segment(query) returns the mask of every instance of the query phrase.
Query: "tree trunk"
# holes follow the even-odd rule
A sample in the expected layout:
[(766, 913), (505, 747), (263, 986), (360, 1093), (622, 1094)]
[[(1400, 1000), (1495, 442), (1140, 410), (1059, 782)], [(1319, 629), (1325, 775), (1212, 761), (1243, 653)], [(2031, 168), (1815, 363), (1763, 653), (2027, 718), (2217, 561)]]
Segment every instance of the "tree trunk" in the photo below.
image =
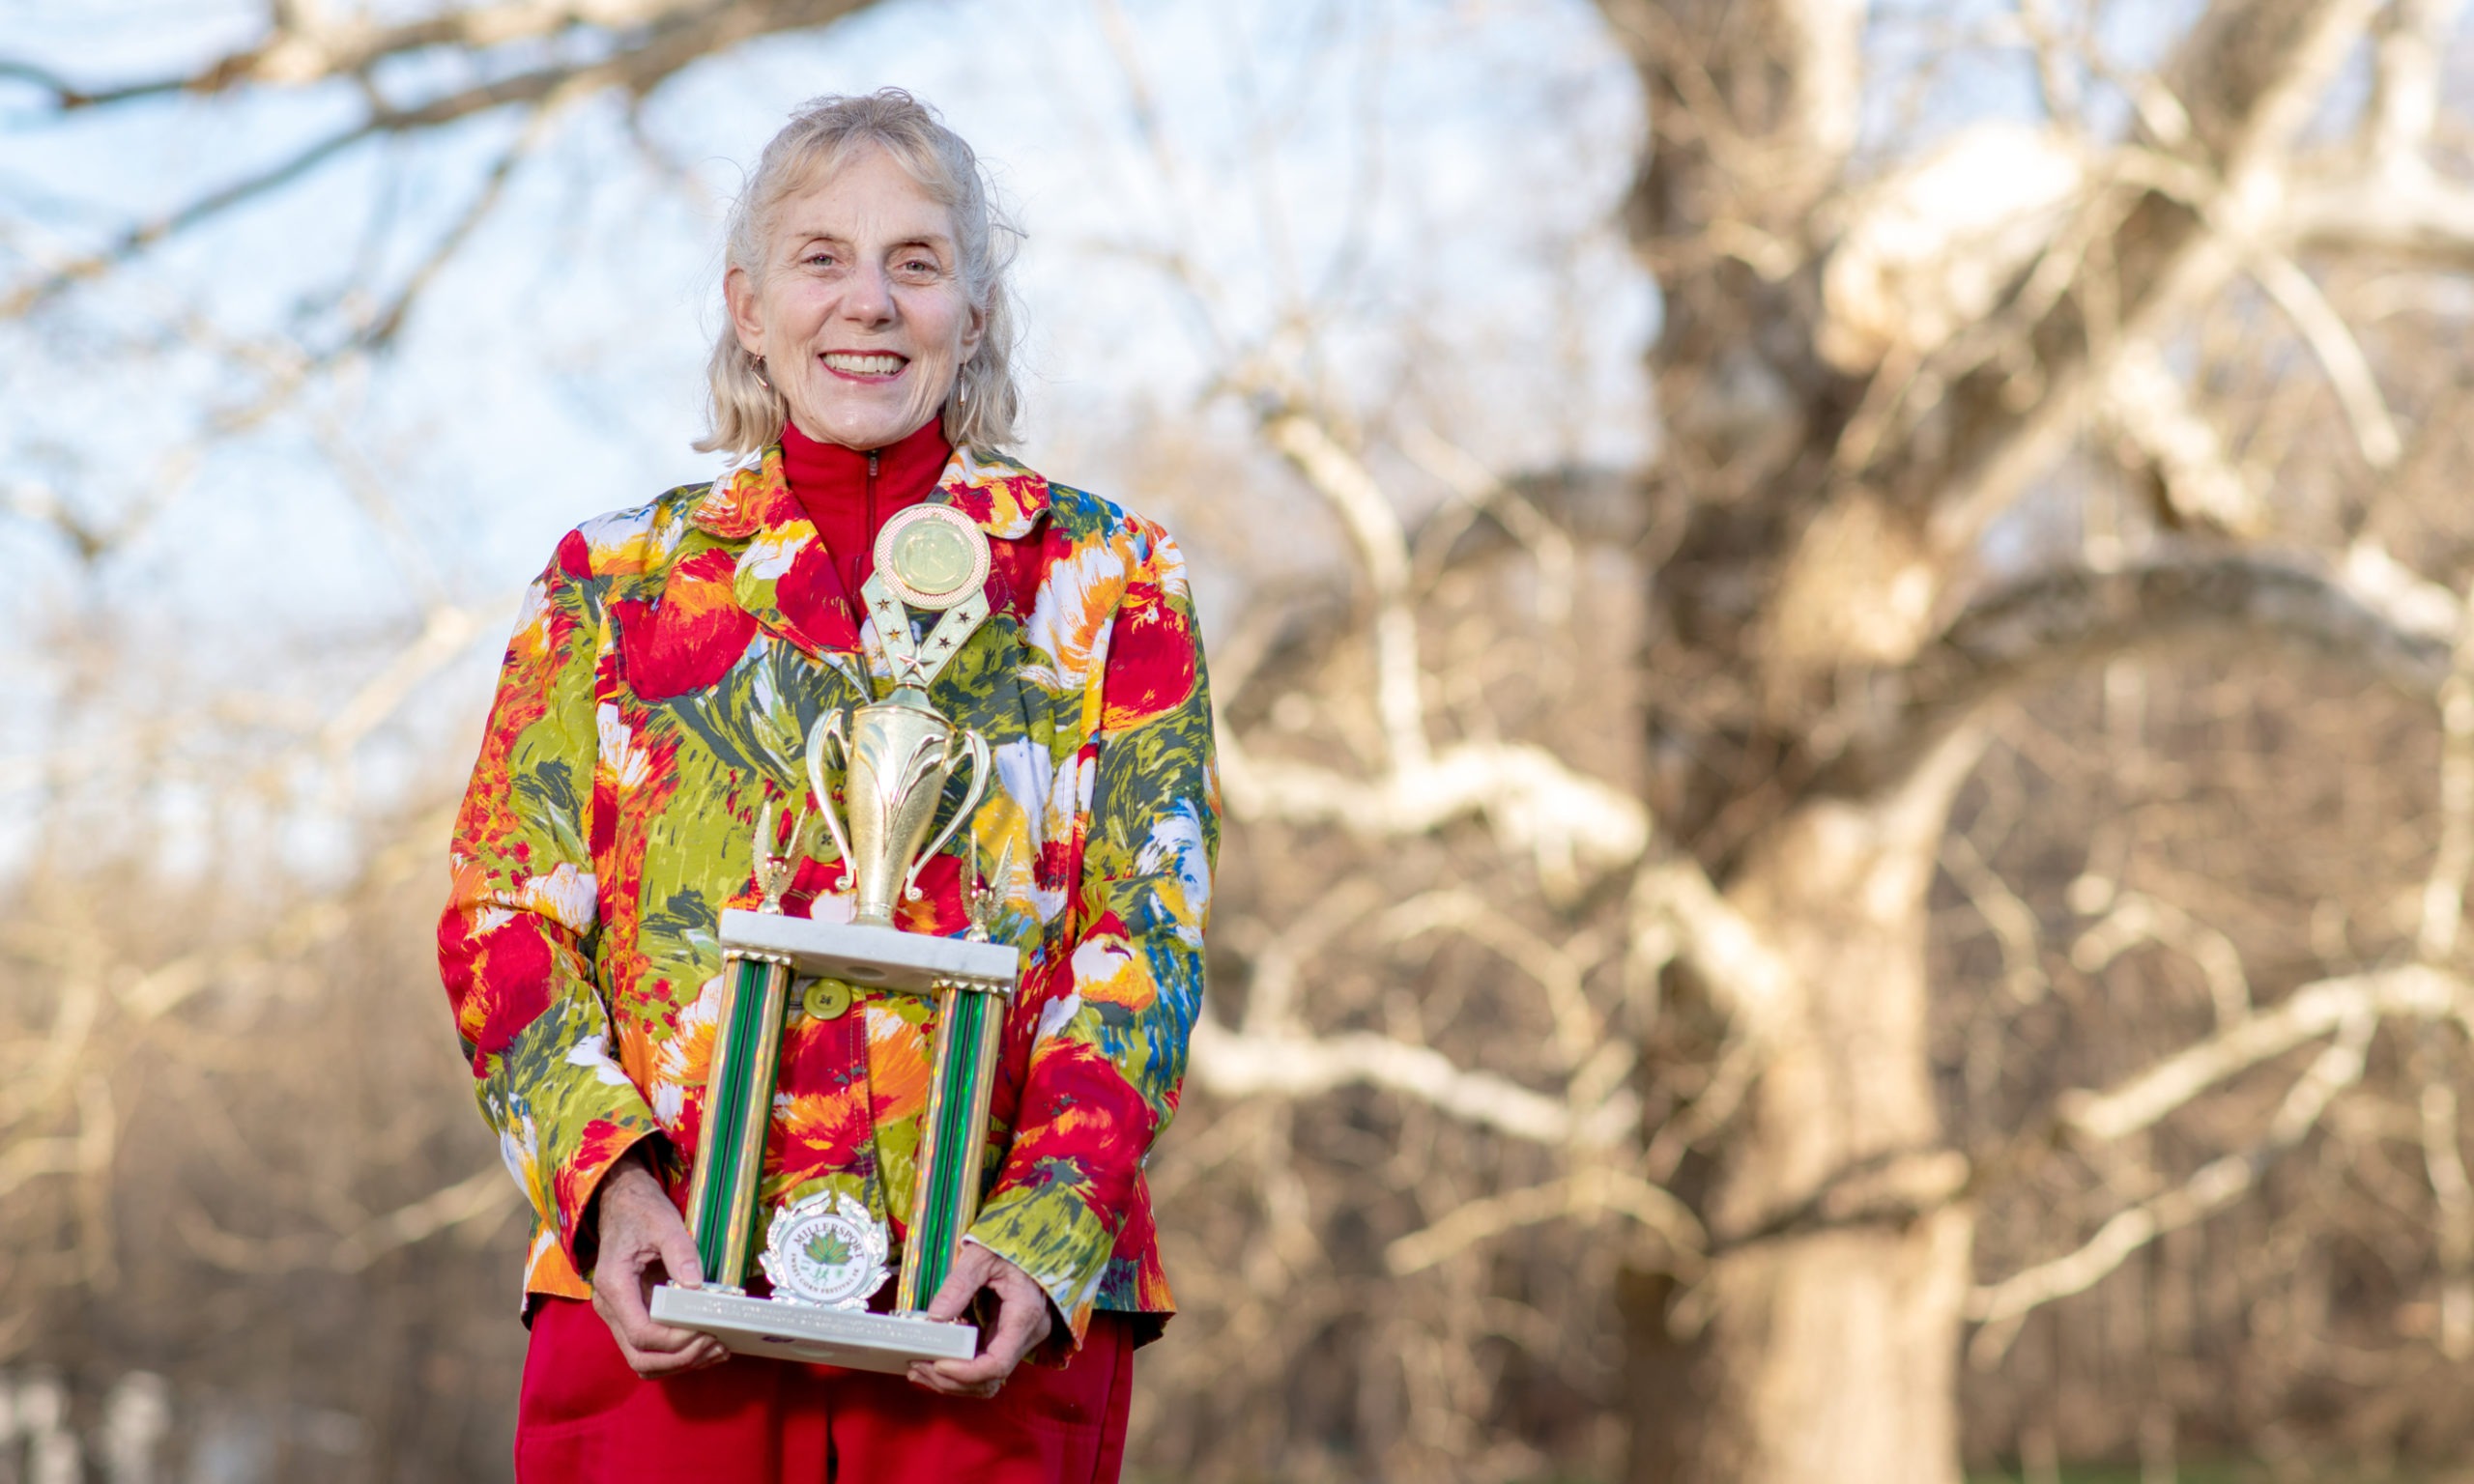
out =
[(1748, 855), (1728, 895), (1790, 956), (1804, 998), (1782, 1022), (1708, 1205), (1718, 1251), (1708, 1282), (1680, 1300), (1655, 1283), (1626, 1290), (1637, 1421), (1630, 1478), (1651, 1484), (1958, 1484), (1954, 1388), (1962, 1297), (1970, 1276), (1971, 1212), (1948, 1199), (1964, 1167), (1943, 1143), (1930, 1077), (1925, 956), (1927, 898), (1950, 801), (1982, 749), (1971, 732), (1945, 740), (1898, 789), (1865, 800), (1816, 800), (1781, 820)]

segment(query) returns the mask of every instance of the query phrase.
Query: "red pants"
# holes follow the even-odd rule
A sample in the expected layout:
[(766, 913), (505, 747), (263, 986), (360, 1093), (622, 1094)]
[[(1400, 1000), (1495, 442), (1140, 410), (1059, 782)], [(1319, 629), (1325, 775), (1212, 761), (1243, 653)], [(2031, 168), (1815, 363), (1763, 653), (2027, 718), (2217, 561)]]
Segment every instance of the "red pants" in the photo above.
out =
[(604, 1323), (586, 1301), (545, 1298), (535, 1313), (522, 1385), (515, 1445), (517, 1484), (630, 1484), (693, 1480), (700, 1484), (877, 1484), (881, 1481), (968, 1480), (972, 1484), (1114, 1484), (1120, 1473), (1129, 1405), (1133, 1348), (1126, 1322), (1111, 1313), (1094, 1315), (1082, 1348), (1063, 1371), (1024, 1362), (991, 1400), (944, 1397), (899, 1377), (736, 1356), (717, 1366), (660, 1381), (643, 1381), (627, 1367)]

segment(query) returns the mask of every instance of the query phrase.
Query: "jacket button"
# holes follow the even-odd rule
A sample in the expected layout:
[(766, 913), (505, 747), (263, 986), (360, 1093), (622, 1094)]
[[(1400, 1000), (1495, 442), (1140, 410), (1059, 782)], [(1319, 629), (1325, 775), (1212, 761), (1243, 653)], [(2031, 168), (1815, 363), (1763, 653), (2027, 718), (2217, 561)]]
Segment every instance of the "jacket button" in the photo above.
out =
[(803, 992), (801, 1003), (804, 1013), (812, 1019), (825, 1020), (840, 1016), (849, 1009), (852, 997), (850, 986), (838, 979), (820, 978), (811, 982)]

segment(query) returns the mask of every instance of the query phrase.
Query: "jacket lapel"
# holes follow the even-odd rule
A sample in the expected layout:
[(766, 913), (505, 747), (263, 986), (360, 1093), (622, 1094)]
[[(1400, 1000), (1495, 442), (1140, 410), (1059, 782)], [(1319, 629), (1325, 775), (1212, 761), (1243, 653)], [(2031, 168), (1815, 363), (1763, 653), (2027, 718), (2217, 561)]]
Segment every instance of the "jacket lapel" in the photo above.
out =
[(860, 638), (840, 602), (839, 580), (820, 537), (784, 477), (779, 447), (767, 447), (761, 463), (724, 475), (695, 506), (689, 519), (700, 528), (723, 541), (744, 542), (733, 577), (733, 599), (763, 627), (806, 653), (830, 662), (856, 654)]
[(1003, 455), (976, 455), (969, 449), (956, 448), (929, 501), (948, 504), (974, 521), (993, 540), (1016, 540), (1027, 535), (1051, 504), (1049, 484), (1044, 477)]

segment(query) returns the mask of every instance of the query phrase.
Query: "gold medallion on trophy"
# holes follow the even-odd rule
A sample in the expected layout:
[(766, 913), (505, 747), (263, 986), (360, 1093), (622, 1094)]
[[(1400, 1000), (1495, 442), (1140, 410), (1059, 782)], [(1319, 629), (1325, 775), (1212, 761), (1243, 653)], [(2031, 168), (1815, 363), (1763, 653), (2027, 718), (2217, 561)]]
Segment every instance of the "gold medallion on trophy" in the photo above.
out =
[(922, 504), (899, 512), (882, 527), (874, 547), (875, 569), (885, 575), (888, 587), (911, 609), (940, 613), (960, 605), (969, 594), (982, 588), (991, 568), (988, 539), (976, 525), (949, 506)]

